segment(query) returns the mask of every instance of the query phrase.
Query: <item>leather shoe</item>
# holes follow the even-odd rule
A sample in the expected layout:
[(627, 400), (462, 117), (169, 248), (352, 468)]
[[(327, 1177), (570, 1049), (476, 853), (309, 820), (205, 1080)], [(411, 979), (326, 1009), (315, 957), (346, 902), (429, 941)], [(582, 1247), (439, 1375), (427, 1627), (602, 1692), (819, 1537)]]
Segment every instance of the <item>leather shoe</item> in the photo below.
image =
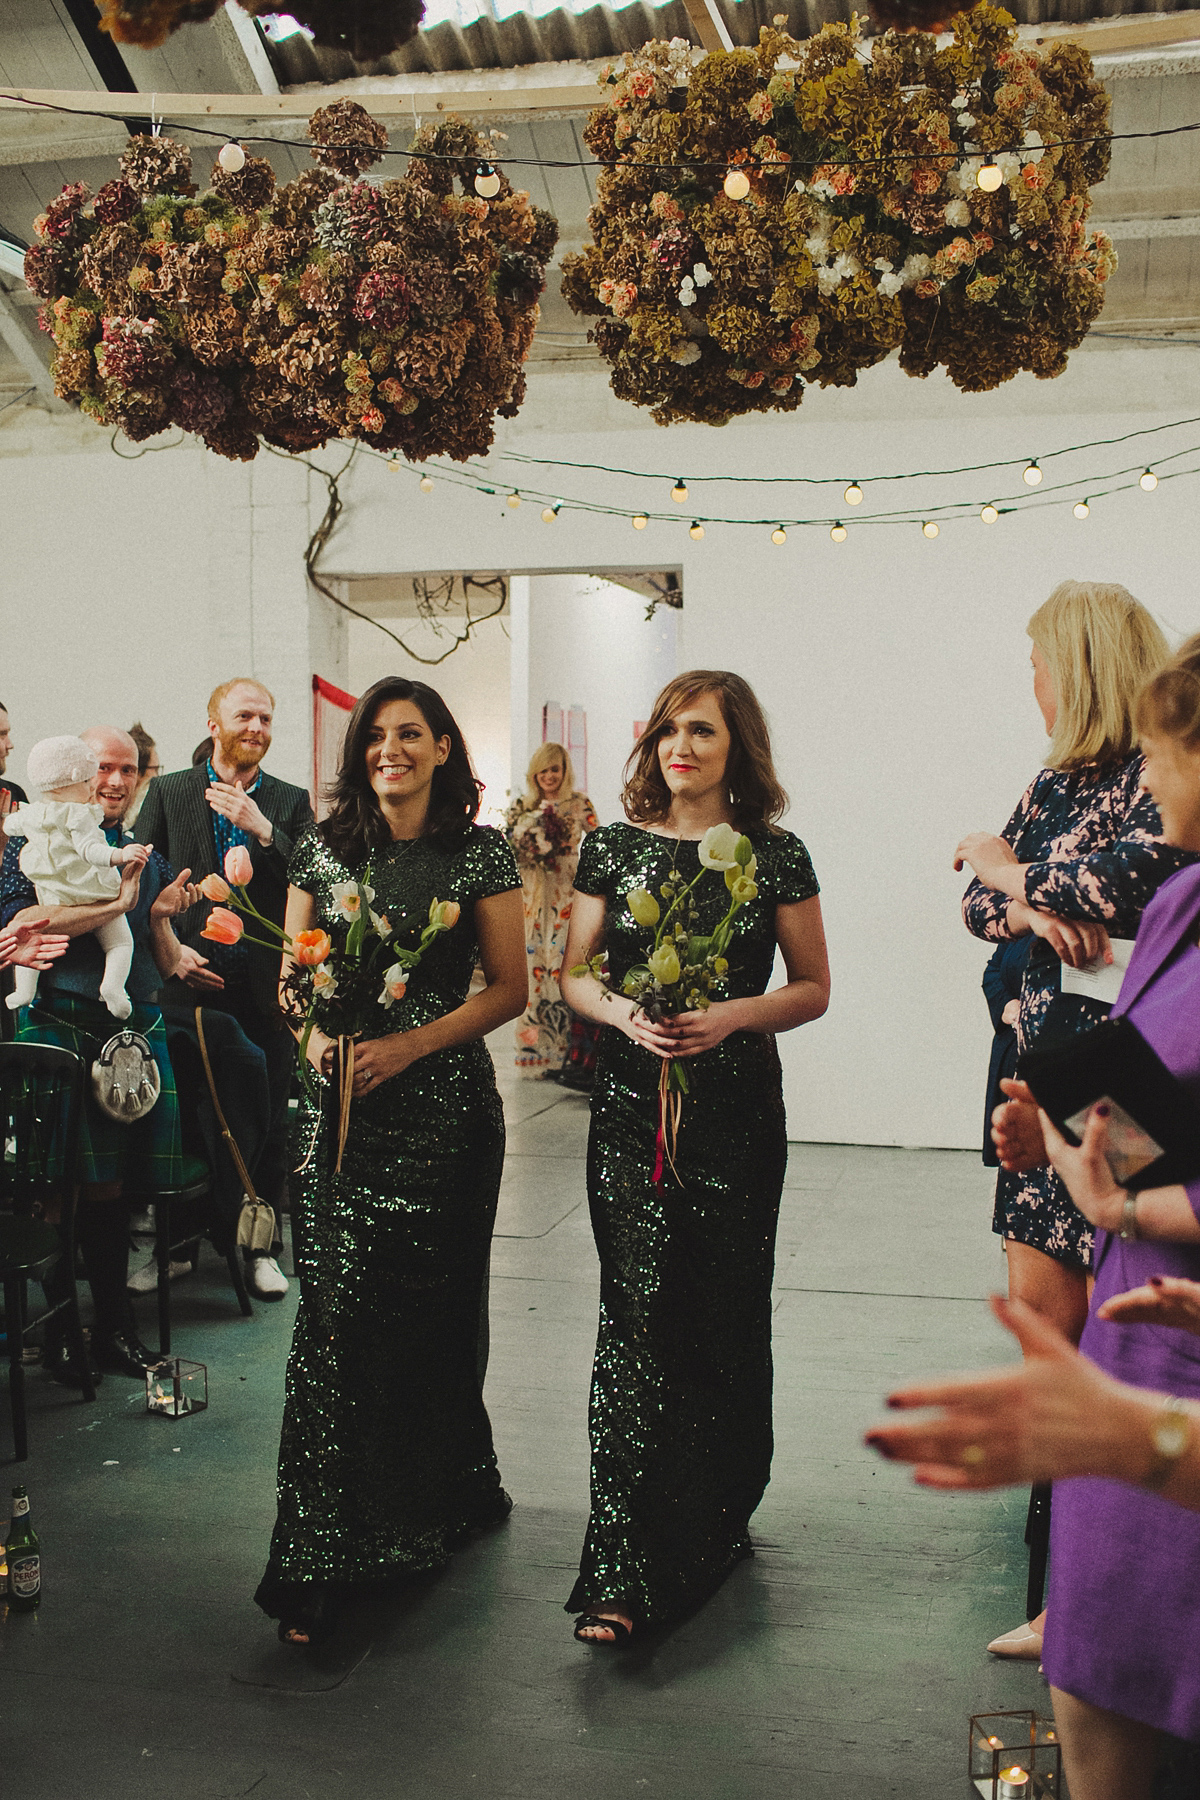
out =
[[(46, 1344), (42, 1359), (42, 1367), (55, 1381), (62, 1385), (81, 1389), (84, 1384), (81, 1370), (66, 1341), (60, 1340)], [(93, 1385), (98, 1386), (103, 1379), (102, 1372), (89, 1357), (89, 1367)]]
[(113, 1333), (101, 1338), (93, 1338), (93, 1352), (101, 1368), (124, 1374), (142, 1381), (147, 1371), (159, 1365), (160, 1357), (145, 1346), (135, 1336)]
[(1042, 1654), (1042, 1635), (1026, 1623), (993, 1640), (986, 1647), (991, 1654), (1004, 1658), (1039, 1662)]
[(247, 1259), (246, 1275), (248, 1288), (258, 1298), (269, 1301), (280, 1301), (289, 1290), (289, 1282), (273, 1256), (259, 1253)]

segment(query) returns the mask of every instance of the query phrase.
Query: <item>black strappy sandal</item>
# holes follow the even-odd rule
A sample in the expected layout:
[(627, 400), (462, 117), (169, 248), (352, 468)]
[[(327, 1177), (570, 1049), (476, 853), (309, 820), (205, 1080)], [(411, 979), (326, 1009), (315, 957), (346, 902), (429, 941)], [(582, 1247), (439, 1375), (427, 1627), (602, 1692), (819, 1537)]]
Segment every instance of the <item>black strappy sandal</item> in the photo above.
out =
[[(602, 1617), (591, 1613), (585, 1613), (576, 1620), (573, 1633), (576, 1640), (586, 1644), (601, 1648), (617, 1648), (627, 1646), (632, 1640), (632, 1631), (619, 1619)], [(610, 1630), (614, 1634), (611, 1640), (592, 1638), (583, 1636), (584, 1628), (597, 1628)]]

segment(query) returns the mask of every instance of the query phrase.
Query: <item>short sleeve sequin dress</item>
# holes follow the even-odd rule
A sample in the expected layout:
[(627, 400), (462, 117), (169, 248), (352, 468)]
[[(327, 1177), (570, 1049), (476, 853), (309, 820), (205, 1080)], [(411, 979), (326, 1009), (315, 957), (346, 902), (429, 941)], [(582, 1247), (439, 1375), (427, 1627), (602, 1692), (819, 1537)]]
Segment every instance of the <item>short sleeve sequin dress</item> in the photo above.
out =
[[(1162, 840), (1159, 814), (1152, 797), (1140, 790), (1143, 757), (1139, 753), (1123, 761), (1064, 770), (1043, 768), (1028, 788), (1001, 834), (1026, 868), (1025, 897), (1030, 907), (1067, 918), (1101, 923), (1113, 937), (1133, 938), (1145, 907), (1161, 884), (1193, 859)], [(999, 1172), (992, 1229), (1007, 1240), (1023, 1243), (1072, 1268), (1090, 1268), (1093, 1232), (1053, 1169), (1045, 1167), (1022, 1173)], [(1039, 937), (1031, 947), (1022, 987), (1018, 1025), (1018, 1049), (1087, 1031), (1106, 1017), (1110, 1008), (1089, 998), (1061, 993), (1061, 962), (1051, 946)], [(1009, 897), (973, 879), (963, 898), (963, 918), (974, 935), (994, 942), (1012, 938), (1006, 920)]]
[[(776, 1229), (787, 1151), (780, 1061), (773, 1035), (739, 1031), (687, 1064), (690, 1093), (684, 1101), (675, 1160), (678, 1174), (654, 1183), (660, 1061), (613, 1026), (600, 1033), (588, 1152), (588, 1200), (601, 1269), (600, 1315), (589, 1416), (592, 1451), (591, 1515), (570, 1611), (617, 1603), (639, 1625), (676, 1619), (709, 1598), (737, 1562), (751, 1553), (748, 1525), (769, 1480), (772, 1449), (771, 1289)], [(699, 871), (697, 846), (622, 823), (603, 827), (584, 841), (575, 888), (606, 900), (605, 937), (612, 985), (647, 954), (649, 934), (629, 915), (624, 896), (635, 887), (658, 890), (674, 865), (688, 881)], [(815, 897), (819, 888), (805, 846), (792, 833), (750, 832), (758, 860), (758, 897), (736, 914), (725, 997), (761, 995), (770, 979), (776, 945), (775, 906)], [(696, 888), (700, 931), (711, 931), (725, 911), (728, 891), (717, 873)]]
[[(511, 1504), (501, 1487), (477, 1366), (480, 1314), (505, 1146), (503, 1116), (489, 1052), (477, 1040), (434, 1052), (353, 1102), (341, 1171), (334, 1171), (336, 1129), (328, 1110), (302, 1106), (300, 1140), (306, 1167), (292, 1182), (300, 1303), (288, 1366), (278, 1479), (278, 1512), (267, 1570), (255, 1598), (267, 1614), (294, 1624), (325, 1619), (352, 1584), (436, 1568), (471, 1530), (504, 1518)], [(401, 1001), (379, 1012), (371, 1037), (411, 1029), (456, 1009), (466, 998), (477, 955), (474, 902), (520, 886), (511, 852), (498, 831), (471, 826), (449, 851), (426, 838), (394, 843), (369, 861), (377, 912), (425, 918), (432, 898), (460, 903), (460, 920), (428, 948)], [(339, 917), (331, 886), (352, 875), (312, 831), (293, 852), (289, 880), (316, 899), (315, 925), (330, 928)]]

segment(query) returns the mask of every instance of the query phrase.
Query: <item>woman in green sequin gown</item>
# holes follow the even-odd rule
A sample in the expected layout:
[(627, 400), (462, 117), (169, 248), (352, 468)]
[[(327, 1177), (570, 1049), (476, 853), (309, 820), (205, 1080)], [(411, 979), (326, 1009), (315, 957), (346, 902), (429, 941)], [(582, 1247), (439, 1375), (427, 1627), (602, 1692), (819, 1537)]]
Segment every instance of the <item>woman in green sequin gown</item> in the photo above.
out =
[[(815, 873), (802, 842), (773, 824), (787, 803), (773, 769), (765, 720), (747, 683), (723, 671), (692, 671), (664, 689), (630, 764), (623, 802), (633, 823), (604, 826), (583, 843), (564, 970), (578, 968), (602, 943), (608, 952), (610, 996), (589, 976), (565, 976), (567, 1003), (602, 1025), (588, 1154), (589, 1201), (601, 1269), (600, 1319), (591, 1393), (591, 1518), (569, 1611), (584, 1610), (575, 1635), (595, 1643), (624, 1642), (631, 1632), (680, 1617), (707, 1599), (750, 1548), (749, 1523), (769, 1480), (772, 1446), (771, 1288), (776, 1227), (786, 1163), (786, 1133), (776, 1033), (819, 1017), (828, 1003), (829, 979)], [(725, 999), (659, 1026), (618, 994), (626, 970), (645, 959), (652, 935), (633, 921), (624, 897), (635, 887), (657, 891), (674, 869), (687, 881), (698, 873), (698, 839), (722, 821), (748, 833), (758, 859), (758, 895), (736, 914)], [(674, 1162), (654, 1184), (660, 1062), (671, 1055), (687, 1059), (688, 1082)], [(724, 913), (729, 894), (720, 874), (705, 875), (695, 892), (700, 932), (710, 932)], [(786, 966), (787, 984), (766, 994), (777, 946)]]
[[(433, 898), (459, 904), (459, 920), (427, 949), (402, 999), (373, 1019), (356, 1046), (353, 1101), (341, 1172), (334, 1172), (336, 1121), (329, 1104), (301, 1109), (302, 1172), (292, 1183), (300, 1304), (288, 1367), (278, 1480), (278, 1512), (267, 1569), (255, 1598), (287, 1641), (304, 1645), (328, 1633), (345, 1592), (360, 1584), (436, 1568), (471, 1531), (503, 1519), (512, 1506), (500, 1483), (478, 1365), (481, 1311), (504, 1152), (504, 1122), (484, 1034), (520, 1014), (527, 996), (520, 879), (502, 834), (473, 824), (480, 796), (461, 734), (436, 692), (398, 677), (378, 683), (361, 698), (350, 718), (330, 816), (298, 845), (292, 859), (286, 929), (291, 934), (340, 919), (333, 884), (369, 874), (377, 913), (424, 923)], [(307, 1049), (327, 1094), (333, 1045), (315, 1031)], [(478, 955), (487, 981), (482, 993), (466, 998)]]

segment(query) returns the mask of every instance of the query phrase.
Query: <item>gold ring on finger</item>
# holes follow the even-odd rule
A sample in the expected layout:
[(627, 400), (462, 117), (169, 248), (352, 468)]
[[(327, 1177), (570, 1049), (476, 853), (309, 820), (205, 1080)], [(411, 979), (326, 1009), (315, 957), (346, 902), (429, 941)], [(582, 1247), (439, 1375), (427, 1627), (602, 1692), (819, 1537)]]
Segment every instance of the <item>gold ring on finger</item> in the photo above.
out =
[(976, 1444), (969, 1444), (963, 1448), (961, 1455), (962, 1463), (969, 1467), (977, 1467), (985, 1461), (985, 1452), (982, 1447)]

